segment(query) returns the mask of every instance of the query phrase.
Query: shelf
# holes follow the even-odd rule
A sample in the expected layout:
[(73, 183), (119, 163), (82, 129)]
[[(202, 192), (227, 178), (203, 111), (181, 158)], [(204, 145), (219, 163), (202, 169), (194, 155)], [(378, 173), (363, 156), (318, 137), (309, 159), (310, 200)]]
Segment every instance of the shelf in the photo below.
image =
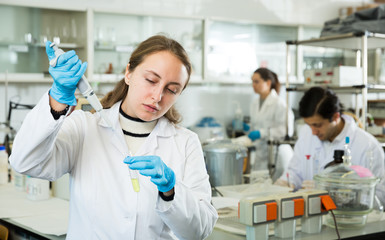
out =
[(0, 73), (0, 82), (4, 82), (7, 80), (8, 83), (52, 83), (53, 81), (52, 77), (48, 75), (41, 73), (7, 73), (9, 74)]
[[(365, 85), (345, 86), (342, 87), (338, 86), (318, 85), (311, 85), (307, 86), (301, 85), (291, 85), (285, 90), (288, 91), (297, 91), (302, 92), (306, 91), (312, 87), (318, 86), (330, 89), (336, 92), (343, 93), (350, 93), (361, 94), (363, 89), (365, 88)], [(385, 92), (385, 85), (382, 85), (368, 84), (367, 87), (368, 92), (374, 93), (377, 92)]]
[(110, 51), (120, 53), (132, 53), (134, 51), (135, 47), (131, 45), (108, 45), (104, 46), (96, 46), (93, 48), (97, 51)]
[[(43, 43), (30, 44), (24, 43), (18, 43), (4, 42), (0, 42), (0, 47), (6, 47), (12, 50), (12, 47), (26, 48), (27, 49), (30, 47), (38, 47), (45, 48), (45, 44)], [(84, 46), (76, 44), (77, 43), (61, 43), (58, 45), (60, 48), (67, 49), (79, 49), (84, 48)]]
[[(345, 87), (321, 85), (317, 86), (328, 88), (339, 93), (352, 93), (358, 95), (360, 94), (362, 99), (361, 112), (361, 121), (364, 126), (366, 126), (367, 116), (367, 97), (368, 93), (376, 93), (385, 92), (385, 85), (380, 85), (368, 84), (368, 49), (376, 49), (385, 47), (385, 34), (375, 33), (364, 31), (366, 32), (356, 32), (330, 36), (322, 37), (308, 40), (294, 41), (286, 41), (287, 48), (288, 50), (290, 45), (299, 46), (308, 46), (341, 49), (347, 49), (359, 51), (362, 53), (360, 54), (356, 54), (356, 63), (357, 67), (362, 67), (363, 76), (361, 85)], [(302, 86), (288, 87), (286, 91), (305, 91), (311, 87), (302, 85)], [(356, 115), (359, 115), (360, 110), (356, 100), (356, 107), (355, 111)], [(289, 65), (287, 60), (286, 68), (287, 76), (289, 75)], [(287, 78), (285, 83), (289, 86), (289, 79)], [(287, 59), (289, 56), (290, 51), (287, 51)], [(288, 102), (288, 97), (286, 97), (286, 98)]]
[(368, 32), (357, 32), (355, 33), (350, 33), (317, 38), (308, 40), (294, 41), (286, 41), (287, 45), (298, 45), (318, 47), (333, 48), (345, 49), (356, 50), (360, 50), (363, 48), (362, 43), (362, 36), (366, 35), (368, 40), (367, 47), (369, 49), (383, 48), (385, 45), (385, 34), (374, 33)]

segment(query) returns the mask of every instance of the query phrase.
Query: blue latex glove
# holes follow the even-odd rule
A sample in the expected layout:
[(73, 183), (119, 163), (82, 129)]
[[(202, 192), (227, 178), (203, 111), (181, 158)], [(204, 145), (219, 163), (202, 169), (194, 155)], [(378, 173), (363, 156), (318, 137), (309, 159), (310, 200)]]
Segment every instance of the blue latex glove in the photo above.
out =
[(166, 166), (166, 164), (162, 161), (160, 157), (156, 156), (129, 156), (124, 159), (124, 163), (129, 164), (129, 168), (135, 170), (139, 170), (140, 174), (151, 177), (151, 181), (155, 184), (160, 192), (167, 192), (174, 188), (175, 182), (175, 175), (172, 169)]
[(246, 132), (250, 130), (250, 126), (244, 122), (243, 123), (243, 130)]
[(249, 138), (253, 141), (259, 139), (260, 139), (261, 135), (259, 130), (253, 130), (255, 131), (251, 131), (248, 135)]
[[(87, 67), (87, 62), (83, 63), (78, 57), (75, 52), (76, 51), (71, 50), (58, 57), (56, 67), (49, 66), (49, 71), (54, 81), (52, 87), (50, 91), (50, 96), (59, 102), (68, 105), (75, 106), (76, 104), (75, 91), (77, 87), (77, 84), (83, 75)], [(51, 42), (47, 40), (46, 45), (46, 51), (49, 61), (55, 58), (55, 51), (50, 46)]]

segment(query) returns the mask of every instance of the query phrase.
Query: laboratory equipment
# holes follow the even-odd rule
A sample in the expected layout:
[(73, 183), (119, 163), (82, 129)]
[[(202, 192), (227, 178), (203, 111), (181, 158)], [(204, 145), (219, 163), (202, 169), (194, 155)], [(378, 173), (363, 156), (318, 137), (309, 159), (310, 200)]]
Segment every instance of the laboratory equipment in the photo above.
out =
[(269, 234), (269, 228), (268, 230), (269, 223), (276, 221), (278, 216), (278, 205), (276, 201), (270, 196), (263, 197), (251, 197), (245, 198), (240, 200), (238, 209), (238, 217), (240, 222), (246, 225), (246, 240), (264, 239), (268, 240)]
[[(130, 169), (129, 165), (127, 165), (128, 167), (131, 180), (133, 188), (135, 192), (139, 192), (140, 190), (139, 179), (137, 170), (134, 170)], [(131, 151), (129, 151), (129, 156), (133, 156), (133, 155)]]
[(9, 164), (8, 163), (8, 154), (7, 154), (5, 146), (1, 145), (0, 148), (0, 185), (8, 183), (9, 178), (8, 175), (8, 168)]
[(9, 101), (8, 113), (7, 120), (5, 124), (7, 127), (7, 134), (5, 135), (4, 144), (6, 148), (6, 152), (10, 155), (12, 151), (13, 141), (15, 137), (16, 133), (16, 129), (14, 127), (13, 128), (11, 123), (12, 121), (12, 112), (15, 112), (12, 110), (29, 110), (33, 108), (34, 106), (35, 105), (31, 105), (16, 103), (18, 102)]
[(326, 200), (327, 196), (329, 197), (328, 192), (324, 190), (305, 189), (307, 190), (300, 190), (299, 193), (301, 193), (304, 198), (305, 202), (305, 211), (304, 215), (301, 220), (301, 231), (307, 233), (320, 233), (322, 226), (322, 216), (328, 213), (322, 206), (322, 202)]
[(296, 232), (296, 220), (301, 218), (302, 232), (313, 233), (320, 232), (322, 225), (322, 216), (331, 210), (337, 209), (333, 201), (325, 190), (303, 190), (296, 192), (284, 192), (273, 194), (267, 194), (247, 197), (240, 199), (238, 207), (238, 214), (239, 222), (246, 225), (246, 237), (248, 240), (263, 239), (268, 239), (268, 224), (274, 222), (274, 236), (281, 238), (287, 238), (294, 239)]
[[(98, 98), (94, 92), (92, 88), (88, 82), (85, 76), (83, 75), (79, 81), (77, 85), (77, 86), (79, 90), (82, 94), (88, 101), (95, 110), (95, 111), (99, 113), (101, 117), (106, 123), (109, 127), (113, 129), (113, 127), (109, 119), (102, 110), (103, 110), (103, 108)], [(57, 60), (60, 55), (64, 54), (64, 51), (57, 46), (55, 42), (51, 43), (50, 47), (54, 49), (56, 58), (50, 60), (50, 65), (55, 68), (57, 61)]]
[(304, 215), (304, 211), (305, 202), (303, 197), (301, 193), (287, 193), (283, 194), (280, 194), (275, 197), (278, 204), (278, 219), (274, 223), (275, 236), (281, 238), (295, 238), (296, 230), (296, 220)]
[(247, 156), (247, 148), (241, 145), (235, 144), (230, 141), (232, 140), (218, 140), (203, 146), (204, 153), (207, 170), (210, 177), (209, 179), (212, 187), (227, 185), (233, 185), (242, 183), (243, 173), (243, 166), (245, 159)]
[(342, 87), (347, 86), (362, 85), (362, 68), (351, 66), (337, 66), (339, 67), (334, 67), (318, 69), (310, 69), (304, 70), (305, 85), (319, 85), (321, 84)]
[(344, 164), (350, 166), (351, 164), (351, 151), (349, 145), (350, 139), (348, 136), (345, 138), (344, 151), (344, 157), (343, 155)]
[(213, 139), (222, 139), (226, 137), (226, 134), (223, 127), (217, 122), (215, 118), (211, 117), (204, 117), (194, 126), (189, 128), (197, 134), (200, 141), (203, 145), (206, 141), (209, 141)]
[[(379, 180), (377, 177), (373, 176), (369, 170), (363, 167), (354, 165), (351, 166), (343, 164), (339, 164), (328, 168), (314, 177), (316, 188), (319, 189), (327, 190), (337, 207), (337, 209), (334, 213), (337, 220), (337, 227), (350, 228), (361, 227), (366, 224), (368, 214), (373, 210), (373, 205), (375, 193), (375, 187)], [(332, 216), (328, 215), (326, 219), (326, 224), (333, 227), (334, 223)]]
[(334, 149), (333, 161), (330, 162), (326, 164), (324, 168), (326, 169), (327, 168), (338, 164), (343, 163), (344, 150), (340, 150), (336, 149), (335, 151)]
[(242, 110), (240, 106), (239, 102), (235, 102), (237, 106), (234, 117), (233, 127), (233, 131), (236, 132), (243, 132), (243, 115)]

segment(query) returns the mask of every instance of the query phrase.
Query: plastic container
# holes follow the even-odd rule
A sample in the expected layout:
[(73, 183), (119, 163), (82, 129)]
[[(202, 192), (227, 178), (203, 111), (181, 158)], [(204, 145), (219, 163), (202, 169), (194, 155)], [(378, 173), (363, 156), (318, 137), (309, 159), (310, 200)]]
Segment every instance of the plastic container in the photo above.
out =
[(237, 101), (237, 108), (235, 112), (234, 119), (234, 127), (233, 125), (234, 131), (238, 131), (242, 132), (243, 130), (243, 116), (242, 109), (241, 109), (239, 104)]
[(204, 117), (194, 126), (190, 128), (193, 131), (198, 134), (199, 139), (202, 144), (211, 139), (222, 139), (226, 137), (225, 131), (223, 127), (212, 117)]
[(9, 183), (8, 182), (9, 177), (8, 176), (8, 155), (6, 151), (5, 146), (0, 146), (0, 185), (5, 184)]
[(11, 179), (14, 186), (16, 190), (21, 191), (25, 191), (26, 189), (26, 176), (17, 172), (16, 171), (12, 169), (11, 172)]
[[(349, 166), (343, 164), (339, 164), (328, 168), (324, 171), (314, 177), (316, 188), (327, 190), (337, 207), (334, 211), (338, 227), (345, 228), (352, 228), (361, 227), (366, 224), (368, 214), (373, 210), (373, 205), (375, 193), (375, 185), (379, 182), (379, 178), (373, 176), (369, 170), (363, 167), (355, 165)], [(326, 224), (329, 226), (334, 227), (334, 222), (330, 212), (326, 219)]]
[(34, 201), (43, 200), (49, 199), (50, 195), (49, 182), (48, 180), (39, 179), (37, 178), (33, 178), (29, 176), (27, 176), (26, 185), (27, 198)]

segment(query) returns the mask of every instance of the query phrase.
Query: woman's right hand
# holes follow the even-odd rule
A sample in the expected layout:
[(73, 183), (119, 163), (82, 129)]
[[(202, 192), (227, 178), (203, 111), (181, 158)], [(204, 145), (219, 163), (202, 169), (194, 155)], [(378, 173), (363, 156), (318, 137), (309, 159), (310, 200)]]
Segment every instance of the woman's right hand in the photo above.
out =
[[(53, 78), (54, 82), (50, 91), (50, 96), (57, 101), (64, 104), (75, 106), (76, 104), (75, 91), (77, 87), (77, 84), (83, 75), (87, 67), (87, 62), (83, 63), (78, 57), (75, 52), (72, 50), (65, 53), (58, 57), (56, 67), (49, 66), (49, 72)], [(46, 41), (46, 51), (49, 61), (50, 61), (56, 57), (54, 49), (50, 47), (51, 43), (50, 41)]]

